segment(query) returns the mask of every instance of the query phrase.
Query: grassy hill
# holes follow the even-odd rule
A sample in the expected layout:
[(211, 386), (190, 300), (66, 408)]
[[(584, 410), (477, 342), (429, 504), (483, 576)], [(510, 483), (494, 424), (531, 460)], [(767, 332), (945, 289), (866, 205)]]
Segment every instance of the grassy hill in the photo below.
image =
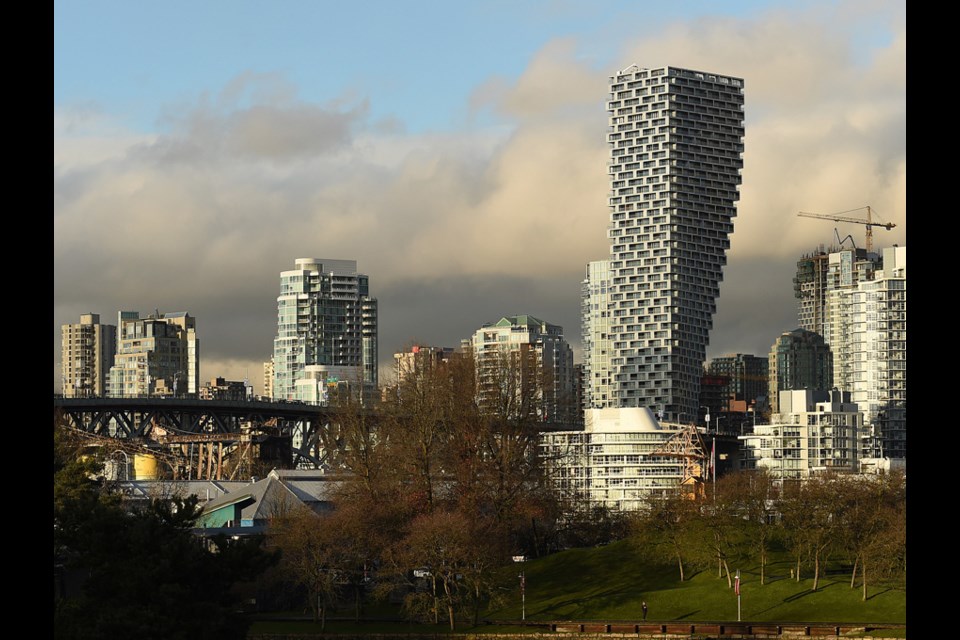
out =
[[(642, 618), (641, 601), (647, 601), (649, 620), (726, 621), (737, 619), (737, 599), (725, 578), (718, 578), (715, 565), (712, 571), (702, 570), (680, 583), (676, 566), (651, 566), (641, 558), (636, 547), (628, 541), (596, 548), (568, 550), (540, 560), (525, 563), (526, 585), (526, 615), (528, 620), (588, 619), (605, 620), (636, 620)], [(848, 622), (903, 623), (906, 619), (906, 590), (874, 585), (865, 603), (860, 588), (850, 589), (850, 571), (828, 573), (817, 592), (811, 592), (812, 575), (798, 582), (790, 578), (791, 561), (784, 557), (767, 568), (767, 584), (760, 585), (759, 566), (741, 566), (742, 619), (751, 621)], [(509, 594), (511, 605), (486, 612), (489, 619), (519, 619), (521, 615), (519, 579), (514, 577), (514, 587)], [(504, 570), (505, 581), (519, 574), (520, 565)]]
[[(473, 628), (465, 615), (457, 631), (474, 633), (535, 632), (538, 628), (507, 625), (521, 619), (520, 570), (526, 575), (526, 618), (528, 622), (566, 620), (641, 620), (641, 601), (647, 601), (649, 621), (736, 621), (738, 600), (724, 578), (718, 578), (715, 570), (688, 571), (688, 579), (680, 583), (676, 566), (650, 566), (631, 542), (623, 541), (605, 546), (569, 550), (542, 559), (505, 567), (499, 576), (504, 605), (486, 610), (481, 617), (494, 623)], [(856, 589), (850, 589), (850, 574), (833, 569), (821, 580), (818, 592), (811, 592), (811, 576), (798, 582), (790, 578), (791, 561), (783, 555), (767, 567), (767, 585), (760, 585), (758, 566), (741, 565), (742, 620), (752, 622), (849, 622), (906, 624), (906, 589), (872, 585), (869, 599), (864, 603), (859, 581)], [(327, 633), (414, 633), (447, 634), (447, 627), (385, 621), (389, 618), (399, 619), (401, 612), (394, 606), (370, 603), (367, 621), (359, 625), (344, 621), (331, 621), (327, 626)], [(254, 623), (252, 633), (319, 633), (319, 625), (304, 621), (261, 621)], [(331, 612), (331, 618), (352, 617), (352, 611)], [(895, 637), (905, 637), (905, 630), (891, 631)], [(871, 635), (884, 636), (883, 631)]]

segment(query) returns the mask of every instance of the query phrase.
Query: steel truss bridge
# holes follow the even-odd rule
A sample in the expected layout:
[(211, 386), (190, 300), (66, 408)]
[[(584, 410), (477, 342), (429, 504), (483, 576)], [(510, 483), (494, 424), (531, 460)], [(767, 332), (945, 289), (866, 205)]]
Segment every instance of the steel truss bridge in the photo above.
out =
[(199, 400), (183, 398), (72, 398), (54, 396), (54, 413), (60, 413), (68, 426), (100, 441), (112, 440), (121, 448), (141, 448), (147, 444), (169, 445), (176, 444), (199, 445), (201, 453), (206, 443), (208, 473), (212, 473), (210, 460), (217, 444), (217, 458), (222, 459), (224, 445), (232, 450), (259, 437), (279, 436), (291, 438), (294, 467), (320, 467), (326, 457), (320, 442), (320, 431), (338, 419), (338, 409), (293, 402)]
[[(341, 409), (295, 402), (253, 400), (237, 401), (145, 397), (131, 398), (73, 398), (54, 396), (54, 412), (61, 415), (66, 424), (92, 441), (129, 455), (149, 453), (171, 468), (175, 477), (182, 475), (199, 479), (225, 479), (236, 475), (244, 462), (249, 466), (252, 447), (273, 438), (288, 440), (291, 459), (285, 463), (297, 468), (321, 468), (339, 453), (325, 450), (323, 435), (336, 428), (344, 416)], [(542, 431), (577, 430), (575, 425), (542, 423)], [(376, 413), (366, 416), (376, 425)]]

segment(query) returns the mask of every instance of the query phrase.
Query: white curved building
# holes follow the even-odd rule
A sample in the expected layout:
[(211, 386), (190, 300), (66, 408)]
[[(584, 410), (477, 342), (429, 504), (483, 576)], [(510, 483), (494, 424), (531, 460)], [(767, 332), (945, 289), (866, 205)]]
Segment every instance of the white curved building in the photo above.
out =
[(566, 497), (581, 507), (603, 506), (615, 510), (635, 510), (642, 507), (651, 497), (662, 497), (679, 487), (684, 478), (684, 462), (679, 458), (658, 453), (673, 438), (681, 433), (681, 425), (660, 423), (648, 408), (586, 409), (584, 431), (541, 432), (540, 454), (557, 489)]

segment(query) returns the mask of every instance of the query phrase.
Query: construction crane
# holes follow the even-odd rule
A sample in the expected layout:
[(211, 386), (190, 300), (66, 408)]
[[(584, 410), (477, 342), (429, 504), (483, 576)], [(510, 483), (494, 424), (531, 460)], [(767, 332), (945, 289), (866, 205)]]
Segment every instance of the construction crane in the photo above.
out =
[[(870, 206), (864, 206), (856, 209), (829, 214), (819, 214), (799, 211), (798, 216), (803, 217), (831, 220), (837, 222), (846, 222), (858, 224), (862, 224), (866, 226), (866, 249), (869, 253), (873, 251), (873, 241), (872, 228), (875, 226), (884, 228), (889, 230), (896, 226), (894, 223), (885, 223), (872, 221), (872, 210)], [(850, 217), (842, 215), (866, 209), (866, 219)]]
[(680, 427), (679, 431), (667, 441), (653, 451), (648, 455), (677, 458), (681, 461), (682, 469), (681, 487), (691, 489), (695, 495), (702, 495), (704, 478), (707, 474), (707, 468), (709, 461), (703, 439), (697, 427), (693, 425), (669, 425)]

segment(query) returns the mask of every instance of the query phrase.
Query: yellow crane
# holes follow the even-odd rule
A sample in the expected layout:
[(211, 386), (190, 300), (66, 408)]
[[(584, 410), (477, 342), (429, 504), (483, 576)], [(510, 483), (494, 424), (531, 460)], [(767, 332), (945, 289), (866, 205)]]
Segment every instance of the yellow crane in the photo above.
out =
[[(837, 222), (846, 222), (858, 224), (862, 224), (866, 226), (866, 249), (869, 253), (873, 251), (873, 241), (872, 228), (876, 226), (889, 230), (896, 226), (894, 223), (875, 222), (872, 217), (873, 212), (870, 206), (866, 206), (855, 209), (829, 214), (819, 214), (799, 211), (798, 216), (803, 217), (831, 220)], [(852, 213), (866, 209), (866, 219), (846, 216), (842, 214)]]

